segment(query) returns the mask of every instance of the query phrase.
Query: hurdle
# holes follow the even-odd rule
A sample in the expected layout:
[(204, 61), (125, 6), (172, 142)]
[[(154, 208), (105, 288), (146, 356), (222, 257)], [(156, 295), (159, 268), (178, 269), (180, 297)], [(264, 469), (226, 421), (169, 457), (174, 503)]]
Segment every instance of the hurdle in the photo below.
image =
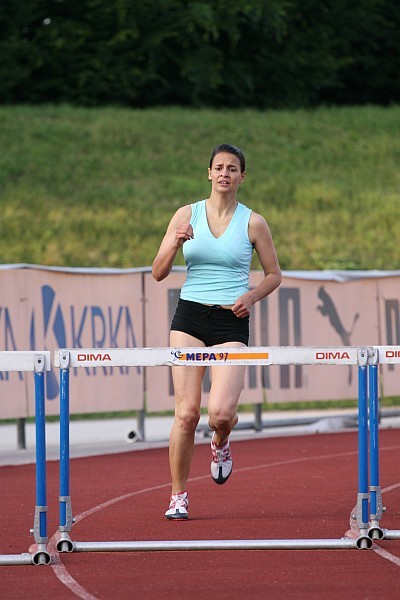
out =
[(12, 555), (0, 555), (0, 565), (25, 565), (29, 564), (40, 565), (46, 565), (51, 563), (50, 555), (47, 550), (47, 516), (46, 493), (46, 454), (45, 431), (45, 395), (44, 376), (46, 371), (50, 371), (51, 367), (50, 352), (46, 351), (1, 351), (0, 356), (0, 372), (34, 372), (35, 414), (36, 456), (36, 502), (33, 528), (29, 531), (33, 534), (36, 543), (32, 545), (27, 553)]
[[(368, 486), (369, 472), (368, 449), (368, 383), (376, 374), (371, 374), (370, 368), (377, 366), (378, 352), (372, 347), (316, 347), (174, 348), (110, 348), (58, 349), (54, 355), (54, 366), (60, 370), (60, 520), (58, 532), (57, 551), (62, 552), (145, 551), (210, 550), (327, 549), (367, 549), (372, 547), (372, 539), (381, 538), (382, 534), (379, 524), (379, 485), (375, 477), (373, 491), (375, 495), (374, 515), (372, 521), (369, 513), (370, 491)], [(359, 534), (357, 538), (321, 539), (287, 539), (162, 541), (126, 541), (80, 542), (71, 540), (70, 533), (73, 523), (72, 508), (69, 484), (69, 374), (71, 368), (103, 367), (108, 366), (119, 367), (188, 366), (261, 365), (356, 365), (358, 369), (358, 490), (356, 508), (356, 517)], [(379, 472), (375, 468), (375, 475), (379, 478)], [(377, 428), (377, 418), (372, 425)], [(375, 431), (373, 439), (378, 439)]]

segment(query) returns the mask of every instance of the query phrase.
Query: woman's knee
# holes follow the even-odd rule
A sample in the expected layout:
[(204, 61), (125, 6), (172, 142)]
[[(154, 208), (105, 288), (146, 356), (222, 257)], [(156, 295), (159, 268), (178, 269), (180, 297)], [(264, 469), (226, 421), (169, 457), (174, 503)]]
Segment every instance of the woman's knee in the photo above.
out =
[(237, 416), (236, 409), (231, 412), (224, 410), (219, 409), (217, 410), (213, 409), (209, 409), (209, 422), (212, 429), (221, 430), (229, 429), (230, 431), (237, 423), (238, 418)]
[(200, 411), (195, 408), (184, 407), (180, 407), (175, 410), (175, 422), (178, 427), (186, 432), (191, 432), (195, 431), (199, 421), (200, 417)]

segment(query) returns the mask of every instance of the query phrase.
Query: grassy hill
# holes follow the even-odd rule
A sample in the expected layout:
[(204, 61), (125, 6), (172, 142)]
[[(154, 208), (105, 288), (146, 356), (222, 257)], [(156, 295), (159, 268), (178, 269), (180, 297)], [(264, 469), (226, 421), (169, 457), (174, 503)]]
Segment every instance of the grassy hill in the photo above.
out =
[(198, 110), (163, 108), (157, 110), (83, 109), (66, 106), (0, 107), (0, 263), (22, 262), (66, 266), (133, 267), (150, 265), (172, 214), (180, 206), (208, 196), (207, 167), (212, 146), (224, 142), (232, 143), (244, 149), (247, 161), (247, 178), (238, 195), (240, 200), (265, 216), (270, 225), (283, 269), (400, 269), (400, 107), (326, 108), (310, 111)]

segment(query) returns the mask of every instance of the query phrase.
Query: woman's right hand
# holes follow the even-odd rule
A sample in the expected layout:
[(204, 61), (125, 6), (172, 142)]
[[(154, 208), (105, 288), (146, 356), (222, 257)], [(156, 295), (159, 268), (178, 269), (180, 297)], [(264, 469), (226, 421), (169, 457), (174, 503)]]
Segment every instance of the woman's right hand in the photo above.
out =
[(176, 231), (175, 238), (177, 247), (181, 247), (185, 241), (187, 241), (194, 238), (194, 235), (192, 225), (189, 223), (182, 223), (177, 226)]

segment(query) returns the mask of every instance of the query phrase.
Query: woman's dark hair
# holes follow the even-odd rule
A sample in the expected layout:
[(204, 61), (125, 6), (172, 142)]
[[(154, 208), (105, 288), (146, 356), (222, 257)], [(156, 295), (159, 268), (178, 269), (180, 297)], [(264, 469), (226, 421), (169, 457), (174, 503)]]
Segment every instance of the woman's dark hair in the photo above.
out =
[(212, 164), (215, 156), (219, 153), (227, 153), (231, 154), (235, 156), (239, 159), (240, 163), (241, 172), (243, 173), (245, 170), (245, 158), (243, 153), (241, 149), (232, 145), (228, 144), (222, 144), (215, 147), (212, 152), (210, 160), (210, 169), (212, 168)]

